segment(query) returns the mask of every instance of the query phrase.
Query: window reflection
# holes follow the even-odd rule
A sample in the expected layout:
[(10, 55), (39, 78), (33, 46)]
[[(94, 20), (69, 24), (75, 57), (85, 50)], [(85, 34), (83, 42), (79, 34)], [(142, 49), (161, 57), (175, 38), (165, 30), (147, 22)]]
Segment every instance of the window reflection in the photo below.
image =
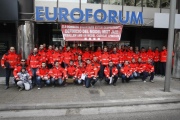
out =
[(101, 4), (101, 0), (87, 0), (87, 3), (100, 4)]
[(122, 5), (122, 0), (104, 0), (104, 3), (103, 4), (116, 5)]
[(161, 7), (164, 8), (170, 8), (170, 0), (162, 0), (161, 3)]
[(124, 5), (127, 6), (134, 6), (141, 7), (141, 0), (124, 0)]
[(143, 7), (149, 7), (156, 8), (160, 8), (160, 0), (143, 0)]

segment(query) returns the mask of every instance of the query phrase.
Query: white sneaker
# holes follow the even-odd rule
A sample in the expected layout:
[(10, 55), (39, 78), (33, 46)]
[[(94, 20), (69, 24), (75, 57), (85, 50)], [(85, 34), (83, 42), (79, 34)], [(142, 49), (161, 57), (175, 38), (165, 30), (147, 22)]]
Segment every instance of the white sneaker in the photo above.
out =
[(37, 89), (40, 90), (40, 88)]
[(144, 82), (145, 83), (146, 83), (145, 79)]
[(151, 79), (151, 83), (154, 83), (153, 79), (152, 81)]

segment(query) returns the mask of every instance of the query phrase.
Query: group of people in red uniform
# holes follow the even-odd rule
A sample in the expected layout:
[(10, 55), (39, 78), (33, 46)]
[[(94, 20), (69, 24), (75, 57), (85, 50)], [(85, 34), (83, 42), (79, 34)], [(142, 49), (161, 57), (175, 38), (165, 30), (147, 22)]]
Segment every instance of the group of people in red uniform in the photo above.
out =
[(102, 50), (99, 46), (96, 51), (89, 50), (89, 47), (87, 47), (83, 50), (81, 50), (77, 43), (73, 49), (68, 46), (62, 47), (49, 45), (47, 50), (45, 44), (41, 44), (38, 48), (34, 48), (33, 52), (28, 56), (27, 60), (19, 58), (19, 56), (15, 52), (15, 48), (10, 46), (10, 50), (5, 54), (3, 56), (1, 60), (1, 66), (6, 69), (6, 85), (5, 89), (9, 89), (9, 78), (12, 71), (13, 71), (14, 78), (15, 84), (21, 80), (17, 74), (23, 69), (25, 69), (29, 75), (27, 79), (32, 80), (32, 86), (38, 86), (39, 90), (42, 86), (43, 81), (45, 86), (51, 84), (53, 87), (58, 84), (60, 85), (67, 86), (66, 80), (70, 78), (74, 80), (73, 84), (82, 84), (87, 88), (91, 86), (93, 87), (98, 80), (102, 81), (105, 76), (105, 81), (107, 84), (111, 84), (115, 86), (119, 76), (122, 78), (122, 83), (128, 82), (132, 79), (141, 77), (143, 82), (146, 82), (147, 77), (150, 76), (150, 82), (154, 83), (154, 75), (157, 74), (165, 75), (165, 71), (167, 55), (167, 51), (165, 46), (162, 47), (162, 51), (160, 52), (157, 46), (153, 52), (150, 46), (147, 51), (143, 48), (141, 48), (140, 52), (137, 46), (134, 51), (132, 46), (117, 46), (110, 49), (105, 45)]

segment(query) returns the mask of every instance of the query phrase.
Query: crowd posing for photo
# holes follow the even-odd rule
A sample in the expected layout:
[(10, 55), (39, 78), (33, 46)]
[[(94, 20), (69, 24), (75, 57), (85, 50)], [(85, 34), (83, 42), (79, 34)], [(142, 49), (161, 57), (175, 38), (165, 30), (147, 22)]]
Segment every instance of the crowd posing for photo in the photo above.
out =
[(52, 85), (53, 88), (58, 85), (67, 86), (67, 80), (72, 80), (74, 84), (81, 84), (87, 88), (91, 86), (91, 87), (95, 87), (95, 85), (98, 80), (107, 82), (107, 84), (111, 84), (115, 86), (118, 78), (121, 78), (123, 84), (125, 82), (129, 83), (131, 79), (141, 78), (144, 83), (150, 75), (150, 82), (154, 83), (154, 75), (161, 75), (161, 78), (165, 76), (166, 63), (167, 55), (167, 51), (164, 45), (161, 52), (157, 46), (153, 52), (150, 46), (146, 51), (142, 46), (140, 52), (137, 46), (134, 51), (132, 46), (118, 46), (111, 48), (104, 46), (102, 50), (99, 46), (95, 52), (93, 48), (86, 47), (83, 51), (76, 43), (74, 48), (70, 48), (66, 43), (65, 47), (59, 46), (49, 45), (47, 50), (46, 48), (46, 44), (42, 44), (38, 48), (34, 48), (33, 52), (28, 56), (27, 60), (16, 54), (14, 47), (10, 47), (10, 50), (5, 54), (3, 56), (1, 60), (1, 65), (6, 71), (6, 85), (5, 89), (9, 89), (9, 78), (12, 71), (14, 76), (13, 80), (15, 85), (19, 87), (19, 91), (25, 90), (29, 90), (37, 86), (39, 90), (42, 86)]

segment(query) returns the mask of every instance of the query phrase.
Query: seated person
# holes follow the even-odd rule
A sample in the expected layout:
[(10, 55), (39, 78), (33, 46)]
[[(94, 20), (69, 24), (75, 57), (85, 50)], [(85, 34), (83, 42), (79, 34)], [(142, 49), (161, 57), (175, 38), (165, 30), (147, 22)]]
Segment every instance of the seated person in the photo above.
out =
[(49, 69), (47, 69), (46, 64), (47, 63), (43, 62), (42, 61), (41, 68), (38, 69), (36, 73), (37, 77), (38, 90), (39, 89), (40, 89), (42, 85), (41, 86), (41, 81), (43, 81), (46, 87), (48, 83), (49, 85), (50, 83), (50, 78), (49, 73)]
[(91, 60), (89, 59), (87, 59), (87, 65), (85, 73), (86, 76), (85, 81), (85, 85), (87, 89), (88, 87), (89, 89), (90, 83), (93, 88), (96, 80), (97, 82), (97, 67), (93, 64), (91, 64)]
[(17, 84), (20, 88), (19, 91), (22, 91), (25, 87), (25, 90), (30, 90), (32, 87), (32, 82), (33, 81), (29, 80), (29, 74), (25, 67), (22, 67), (20, 72), (18, 73), (17, 74), (18, 78), (17, 82), (18, 80)]
[(74, 61), (74, 65), (77, 67), (79, 67), (80, 63), (83, 63), (83, 66), (85, 66), (85, 62), (82, 61), (82, 56), (80, 55), (79, 54), (77, 60)]
[(145, 71), (146, 67), (146, 63), (142, 62), (141, 63), (141, 58), (138, 58), (137, 68), (137, 72), (135, 73), (137, 73), (137, 77), (143, 76), (142, 79), (143, 82), (146, 82), (146, 79), (145, 81), (146, 77), (146, 72)]
[(74, 85), (75, 84), (75, 80), (76, 66), (74, 64), (73, 60), (70, 60), (69, 65), (68, 64), (65, 68), (66, 75), (67, 75), (65, 79), (72, 78), (73, 80)]
[(123, 84), (125, 79), (127, 83), (132, 79), (133, 79), (132, 70), (127, 60), (126, 59), (123, 67), (121, 67), (122, 78), (122, 82)]
[(67, 86), (66, 81), (64, 78), (67, 76), (65, 71), (62, 67), (61, 69), (61, 66), (60, 66), (58, 61), (56, 61), (54, 62), (54, 66), (51, 70), (50, 68), (49, 74), (51, 78), (51, 83), (54, 85), (51, 87), (55, 87), (56, 81), (57, 81), (59, 85), (63, 85), (64, 83), (64, 86)]
[(135, 58), (132, 58), (132, 63), (131, 61), (130, 66), (132, 70), (133, 77), (137, 78), (137, 72), (136, 74), (137, 70), (137, 63), (135, 62)]
[(82, 84), (82, 82), (84, 86), (85, 85), (84, 80), (85, 82), (85, 78), (82, 77), (85, 75), (85, 71), (86, 69), (83, 63), (81, 62), (79, 65), (79, 66), (76, 71), (75, 78), (78, 83), (78, 84)]
[(154, 83), (153, 79), (154, 79), (155, 72), (154, 71), (154, 66), (151, 61), (151, 59), (148, 59), (146, 66), (146, 71), (145, 69), (146, 75), (146, 79), (150, 74), (151, 78), (150, 76), (150, 82)]
[(111, 84), (111, 80), (109, 80), (114, 78), (113, 85), (116, 86), (116, 82), (118, 78), (118, 70), (116, 66), (113, 66), (113, 62), (111, 60), (109, 63), (109, 66), (105, 67), (104, 72), (105, 76), (105, 80), (106, 82)]

